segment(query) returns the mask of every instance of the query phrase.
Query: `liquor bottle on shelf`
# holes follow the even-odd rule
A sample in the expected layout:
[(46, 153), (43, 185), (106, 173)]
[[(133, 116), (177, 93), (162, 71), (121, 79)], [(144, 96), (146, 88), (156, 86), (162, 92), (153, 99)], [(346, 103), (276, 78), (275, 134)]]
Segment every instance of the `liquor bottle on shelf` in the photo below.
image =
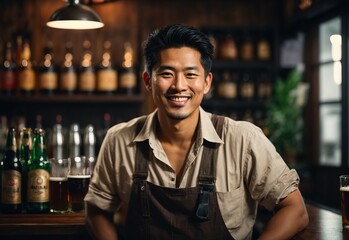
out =
[(84, 145), (84, 154), (89, 163), (90, 172), (92, 173), (93, 171), (96, 158), (96, 141), (97, 141), (95, 132), (94, 128), (92, 124), (90, 124), (85, 127), (83, 139)]
[(262, 33), (261, 35), (260, 33), (260, 37), (257, 43), (257, 58), (258, 60), (262, 60), (266, 61), (271, 60), (271, 46), (270, 41), (264, 36), (266, 35)]
[(28, 176), (28, 164), (31, 159), (31, 153), (33, 144), (32, 141), (32, 129), (30, 128), (24, 128), (20, 130), (19, 145), (19, 159), (22, 165), (22, 204), (24, 208), (26, 210), (27, 198)]
[(248, 61), (249, 61), (253, 60), (254, 56), (254, 45), (250, 33), (246, 32), (244, 34), (243, 40), (241, 44), (240, 52), (241, 60)]
[(272, 94), (272, 88), (271, 77), (269, 73), (265, 72), (262, 72), (258, 75), (257, 80), (257, 87), (258, 99), (263, 100), (270, 98)]
[(23, 49), (21, 57), (21, 63), (19, 67), (18, 78), (18, 82), (20, 93), (23, 95), (30, 95), (34, 93), (35, 89), (35, 72), (32, 60), (31, 59), (31, 52), (30, 45), (28, 41), (23, 42)]
[(41, 114), (37, 114), (36, 117), (35, 122), (36, 120), (35, 124), (35, 128), (43, 128), (42, 125), (42, 115)]
[(45, 131), (42, 129), (37, 129), (37, 127), (34, 131), (33, 146), (31, 159), (28, 163), (28, 177), (27, 200), (27, 213), (47, 213), (50, 211), (49, 192), (49, 184), (50, 172), (51, 168), (50, 163), (47, 158), (46, 151), (46, 140)]
[(16, 37), (16, 44), (15, 48), (16, 46), (15, 55), (15, 62), (17, 67), (21, 65), (22, 56), (23, 46), (23, 39), (22, 35), (18, 34)]
[(96, 80), (95, 71), (92, 65), (92, 59), (91, 44), (89, 40), (85, 40), (83, 43), (83, 49), (84, 47), (83, 54), (83, 59), (82, 59), (79, 71), (78, 84), (79, 92), (88, 94), (92, 94), (95, 91), (96, 87)]
[(56, 68), (54, 64), (53, 58), (52, 43), (51, 41), (48, 41), (46, 46), (43, 51), (43, 60), (41, 64), (40, 63), (39, 74), (39, 89), (42, 94), (50, 95), (53, 94), (57, 91), (58, 85), (58, 78)]
[(72, 42), (68, 41), (66, 43), (65, 51), (64, 60), (60, 73), (60, 92), (64, 94), (74, 94), (77, 88), (77, 74), (76, 70), (74, 66), (73, 59)]
[(253, 80), (251, 78), (251, 74), (246, 72), (244, 73), (243, 73), (240, 85), (240, 95), (242, 99), (246, 100), (253, 99), (255, 92), (255, 88)]
[(69, 149), (69, 157), (72, 159), (76, 157), (80, 157), (81, 155), (81, 147), (82, 147), (80, 131), (79, 124), (75, 123), (70, 126), (69, 137), (69, 141), (68, 145)]
[[(0, 116), (0, 161), (3, 157), (4, 151), (5, 151), (7, 138), (8, 126), (8, 121), (6, 116)], [(1, 184), (1, 179), (0, 182)]]
[(228, 71), (224, 71), (222, 75), (222, 79), (221, 80), (218, 84), (217, 93), (219, 97), (229, 99), (236, 99), (237, 97), (237, 88), (238, 74), (236, 73), (231, 73)]
[(20, 213), (22, 210), (22, 199), (21, 195), (22, 191), (21, 189), (22, 185), (22, 166), (17, 156), (17, 149), (16, 132), (15, 128), (11, 127), (8, 132), (7, 139), (6, 149), (4, 157), (2, 161), (3, 163), (1, 170), (1, 213)]
[(231, 33), (229, 33), (221, 39), (219, 46), (219, 56), (221, 59), (230, 60), (237, 60), (238, 58), (238, 49), (236, 41), (233, 37)]
[(109, 41), (105, 41), (104, 44), (104, 51), (102, 56), (102, 60), (100, 64), (97, 69), (97, 89), (98, 93), (112, 94), (113, 93), (117, 90), (117, 72), (113, 67), (111, 60), (111, 56), (110, 52), (111, 42)]
[(122, 65), (119, 71), (119, 93), (124, 94), (134, 94), (136, 93), (137, 83), (137, 77), (136, 70), (134, 66), (134, 62), (133, 49), (130, 43), (131, 42), (125, 42), (124, 45), (124, 59), (122, 63)]
[(14, 95), (15, 91), (16, 81), (16, 64), (13, 55), (13, 51), (12, 42), (8, 41), (5, 46), (4, 53), (4, 59), (1, 66), (0, 73), (0, 88), (3, 95)]
[(62, 159), (66, 157), (65, 154), (64, 150), (65, 142), (64, 131), (63, 127), (61, 123), (62, 119), (61, 115), (57, 115), (56, 118), (56, 123), (53, 127), (51, 137), (49, 150), (50, 148), (51, 152), (48, 156), (51, 156), (57, 160)]

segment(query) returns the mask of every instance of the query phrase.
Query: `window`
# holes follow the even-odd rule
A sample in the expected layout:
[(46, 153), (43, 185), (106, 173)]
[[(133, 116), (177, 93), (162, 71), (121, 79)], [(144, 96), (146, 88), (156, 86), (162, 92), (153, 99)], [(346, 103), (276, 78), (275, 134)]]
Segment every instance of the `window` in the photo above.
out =
[(319, 121), (320, 126), (319, 133), (320, 138), (319, 141), (319, 164), (329, 166), (340, 166), (342, 154), (341, 147), (341, 133), (342, 97), (341, 93), (342, 81), (342, 51), (341, 20), (340, 16), (319, 24), (319, 57), (318, 61), (319, 83)]

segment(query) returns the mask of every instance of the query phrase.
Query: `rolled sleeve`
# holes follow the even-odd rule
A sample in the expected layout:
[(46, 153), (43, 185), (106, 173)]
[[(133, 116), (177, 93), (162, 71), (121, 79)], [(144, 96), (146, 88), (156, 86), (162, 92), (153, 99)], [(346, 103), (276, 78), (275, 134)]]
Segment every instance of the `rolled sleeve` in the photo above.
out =
[(115, 150), (115, 148), (112, 141), (107, 139), (111, 136), (107, 135), (101, 147), (101, 150), (99, 155), (97, 161), (91, 181), (89, 186), (89, 190), (85, 197), (85, 201), (107, 211), (114, 211), (117, 207), (120, 201), (120, 200), (117, 194), (117, 188), (115, 178), (116, 174), (115, 167), (115, 162), (112, 161)]
[(297, 173), (294, 169), (290, 170), (287, 168), (282, 172), (280, 177), (276, 183), (268, 193), (266, 197), (261, 201), (261, 205), (263, 206), (270, 211), (274, 209), (277, 204), (284, 198), (288, 196), (289, 194), (298, 189), (299, 179), (299, 177)]
[(292, 192), (298, 189), (299, 177), (295, 170), (290, 170), (279, 154), (277, 153), (275, 148), (269, 140), (264, 135), (257, 132), (252, 136), (252, 140), (248, 149), (248, 153), (246, 159), (247, 179), (250, 193), (253, 199), (257, 201), (268, 210), (273, 210), (280, 200), (288, 196)]

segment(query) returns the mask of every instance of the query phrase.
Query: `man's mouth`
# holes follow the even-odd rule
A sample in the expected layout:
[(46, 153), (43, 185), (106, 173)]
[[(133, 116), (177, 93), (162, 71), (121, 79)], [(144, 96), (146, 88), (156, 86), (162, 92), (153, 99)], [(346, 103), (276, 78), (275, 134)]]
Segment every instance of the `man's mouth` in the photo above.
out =
[(177, 96), (170, 97), (172, 96), (168, 96), (167, 98), (172, 101), (175, 102), (183, 102), (187, 101), (190, 97), (182, 97), (184, 96), (178, 97), (179, 96), (175, 97)]

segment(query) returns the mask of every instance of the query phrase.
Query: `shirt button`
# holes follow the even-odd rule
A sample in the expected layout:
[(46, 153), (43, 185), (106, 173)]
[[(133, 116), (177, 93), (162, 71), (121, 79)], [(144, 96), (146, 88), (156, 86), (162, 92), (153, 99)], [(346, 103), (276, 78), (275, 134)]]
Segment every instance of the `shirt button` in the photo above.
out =
[(174, 179), (176, 178), (172, 177), (170, 179), (172, 182), (176, 180)]

